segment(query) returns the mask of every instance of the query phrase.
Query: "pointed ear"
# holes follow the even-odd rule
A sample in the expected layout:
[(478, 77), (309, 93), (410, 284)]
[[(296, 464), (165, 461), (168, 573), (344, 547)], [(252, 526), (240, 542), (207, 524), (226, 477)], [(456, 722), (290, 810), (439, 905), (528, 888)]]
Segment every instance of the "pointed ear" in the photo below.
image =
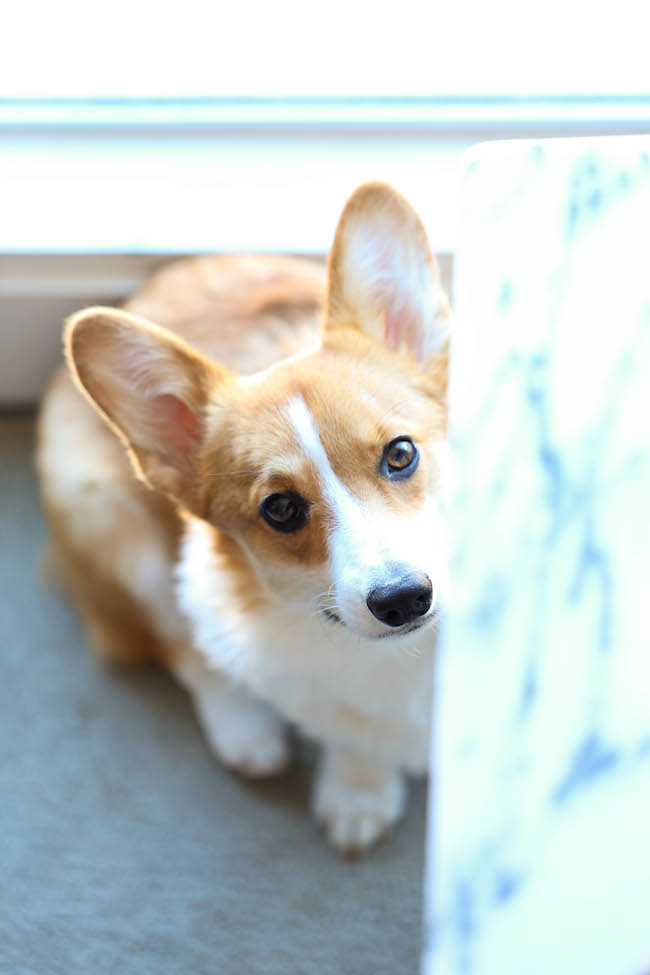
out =
[(328, 289), (326, 303), (326, 327), (355, 326), (396, 351), (408, 352), (424, 365), (431, 355), (440, 352), (448, 338), (450, 311), (449, 302), (440, 285), (438, 268), (421, 221), (408, 202), (388, 184), (374, 182), (361, 185), (349, 199), (340, 218), (328, 264)]
[(155, 488), (182, 499), (187, 493), (204, 434), (205, 408), (211, 393), (232, 374), (202, 357), (172, 333), (120, 310), (97, 307), (87, 309), (73, 316), (66, 324), (64, 341), (68, 363), (76, 382), (95, 407), (126, 444), (138, 475)]

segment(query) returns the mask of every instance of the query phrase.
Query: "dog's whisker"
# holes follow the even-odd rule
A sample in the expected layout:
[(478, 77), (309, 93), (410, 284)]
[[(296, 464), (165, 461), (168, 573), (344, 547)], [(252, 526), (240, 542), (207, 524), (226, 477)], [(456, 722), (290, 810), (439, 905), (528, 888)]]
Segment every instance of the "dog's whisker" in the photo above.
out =
[(332, 592), (336, 585), (334, 582), (328, 589), (318, 594), (314, 597), (315, 601), (324, 597), (328, 597), (332, 595)]
[(332, 615), (340, 615), (339, 607), (335, 604), (332, 605), (320, 607), (314, 611), (311, 615), (312, 617)]
[(422, 651), (416, 647), (410, 648), (405, 648), (403, 652), (409, 657), (418, 658), (422, 656)]

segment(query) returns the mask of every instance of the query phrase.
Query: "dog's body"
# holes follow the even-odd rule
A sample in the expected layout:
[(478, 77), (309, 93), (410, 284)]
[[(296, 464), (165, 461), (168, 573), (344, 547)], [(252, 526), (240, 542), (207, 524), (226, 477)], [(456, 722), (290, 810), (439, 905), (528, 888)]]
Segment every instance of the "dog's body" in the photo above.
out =
[(179, 262), (156, 275), (125, 310), (91, 309), (73, 318), (66, 331), (69, 372), (58, 373), (46, 397), (40, 420), (38, 461), (54, 556), (82, 614), (90, 643), (103, 657), (122, 662), (158, 658), (189, 688), (212, 748), (226, 764), (256, 775), (283, 768), (288, 756), (284, 722), (291, 722), (324, 747), (314, 794), (314, 810), (340, 849), (361, 848), (373, 842), (400, 816), (404, 803), (403, 771), (426, 770), (435, 628), (446, 580), (446, 541), (443, 509), (448, 477), (445, 431), (448, 308), (420, 223), (401, 196), (383, 185), (369, 184), (352, 196), (341, 219), (330, 259), (328, 283), (318, 264), (281, 258), (200, 258)]

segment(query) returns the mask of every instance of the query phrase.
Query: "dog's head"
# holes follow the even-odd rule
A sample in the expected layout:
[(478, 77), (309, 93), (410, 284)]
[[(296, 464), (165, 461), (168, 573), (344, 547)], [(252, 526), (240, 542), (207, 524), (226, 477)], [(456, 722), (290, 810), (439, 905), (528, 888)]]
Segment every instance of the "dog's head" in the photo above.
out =
[(449, 475), (446, 444), (446, 391), (449, 306), (421, 223), (407, 202), (388, 185), (367, 183), (353, 194), (342, 213), (330, 256), (321, 348), (251, 376), (239, 376), (205, 358), (169, 332), (118, 310), (94, 307), (78, 314), (67, 324), (66, 339), (68, 361), (79, 385), (125, 442), (138, 473), (154, 488), (171, 496), (185, 510), (215, 527), (215, 544), (228, 553), (243, 597), (277, 602), (320, 615), (326, 626), (345, 626), (365, 639), (402, 636), (436, 619), (445, 586), (447, 550), (443, 510)]

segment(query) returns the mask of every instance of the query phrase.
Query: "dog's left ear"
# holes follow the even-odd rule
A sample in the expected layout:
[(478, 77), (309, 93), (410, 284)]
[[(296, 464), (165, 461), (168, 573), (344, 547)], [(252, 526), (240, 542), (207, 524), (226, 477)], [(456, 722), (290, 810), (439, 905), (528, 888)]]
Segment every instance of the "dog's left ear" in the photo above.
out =
[(425, 368), (445, 352), (449, 331), (450, 306), (440, 284), (438, 268), (421, 221), (409, 203), (394, 189), (387, 184), (373, 182), (361, 185), (349, 198), (340, 218), (328, 263), (328, 286), (326, 302), (326, 328), (357, 327), (394, 350), (412, 354)]
[(137, 475), (151, 486), (188, 505), (196, 479), (196, 467), (205, 433), (205, 420), (209, 403), (222, 394), (234, 377), (228, 370), (204, 358), (177, 336), (164, 329), (119, 309), (94, 307), (78, 312), (66, 324), (64, 342), (69, 369), (77, 386), (125, 445)]

